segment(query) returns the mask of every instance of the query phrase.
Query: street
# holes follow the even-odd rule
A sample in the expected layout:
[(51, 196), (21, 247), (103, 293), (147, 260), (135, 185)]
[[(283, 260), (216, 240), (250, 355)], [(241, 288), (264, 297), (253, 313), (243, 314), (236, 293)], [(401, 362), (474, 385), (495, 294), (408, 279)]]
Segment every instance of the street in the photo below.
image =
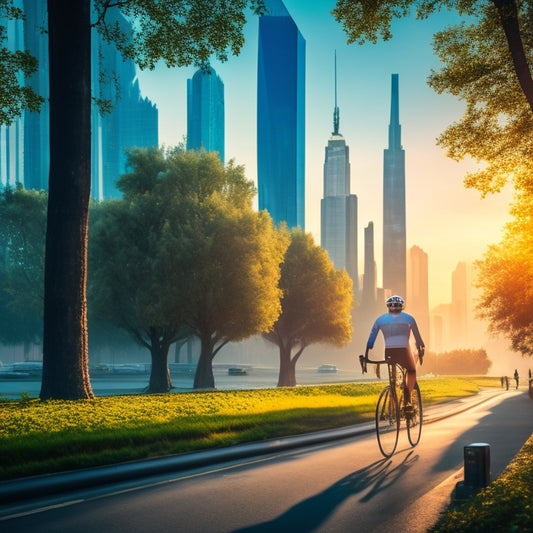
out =
[(122, 531), (208, 533), (312, 532), (395, 531), (423, 532), (434, 523), (448, 502), (456, 482), (462, 480), (463, 450), (465, 445), (480, 442), (490, 443), (492, 479), (499, 475), (533, 431), (533, 404), (524, 389), (504, 393), (469, 411), (425, 426), (420, 443), (415, 449), (410, 447), (404, 430), (401, 434), (397, 453), (388, 461), (381, 458), (374, 433), (353, 438), (250, 459), (190, 470), (102, 489), (80, 491), (57, 503), (0, 518), (0, 531), (5, 532), (95, 532), (102, 533)]

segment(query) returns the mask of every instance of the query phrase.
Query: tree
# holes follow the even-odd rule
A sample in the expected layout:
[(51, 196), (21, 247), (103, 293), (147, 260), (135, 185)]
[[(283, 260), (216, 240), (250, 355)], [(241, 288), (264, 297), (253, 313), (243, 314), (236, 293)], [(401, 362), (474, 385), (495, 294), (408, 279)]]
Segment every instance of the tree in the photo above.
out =
[(282, 312), (272, 329), (263, 333), (263, 337), (279, 347), (280, 367), (278, 386), (296, 386), (296, 364), (306, 347), (315, 343), (325, 343), (341, 346), (350, 341), (352, 332), (350, 311), (353, 303), (353, 282), (345, 271), (335, 269), (325, 250), (315, 244), (311, 235), (299, 229), (292, 229), (291, 240), (281, 267), (281, 277), (279, 285), (283, 293), (281, 304)]
[(167, 364), (169, 346), (184, 336), (197, 335), (201, 341), (201, 353), (195, 380), (195, 388), (214, 388), (212, 360), (221, 347), (231, 340), (240, 340), (271, 326), (280, 312), (278, 288), (279, 268), (284, 249), (266, 212), (255, 213), (251, 205), (255, 190), (252, 183), (246, 180), (243, 169), (230, 162), (225, 169), (217, 154), (187, 152), (177, 149), (165, 153), (157, 149), (135, 149), (130, 151), (128, 161), (133, 171), (121, 178), (117, 185), (124, 195), (123, 201), (103, 202), (96, 206), (91, 227), (91, 259), (90, 288), (91, 304), (101, 317), (129, 332), (137, 342), (150, 350), (152, 358), (149, 392), (166, 392), (172, 387)]
[(533, 5), (530, 1), (502, 0), (464, 0), (460, 2), (453, 0), (380, 0), (373, 2), (350, 0), (338, 0), (334, 14), (337, 21), (341, 22), (348, 36), (348, 42), (364, 43), (366, 39), (374, 43), (381, 37), (385, 40), (392, 38), (390, 28), (392, 19), (407, 16), (414, 7), (418, 18), (425, 18), (441, 8), (456, 9), (459, 14), (468, 16), (468, 21), (437, 33), (434, 38), (434, 50), (444, 65), (441, 70), (430, 75), (428, 83), (438, 93), (448, 92), (466, 101), (466, 111), (459, 121), (453, 124), (439, 137), (438, 144), (444, 147), (451, 158), (459, 160), (469, 156), (488, 165), (465, 176), (465, 185), (480, 190), (483, 195), (499, 191), (510, 178), (519, 190), (531, 186), (530, 166), (533, 149), (533, 81), (528, 60), (533, 48)]
[[(68, 399), (89, 398), (93, 397), (88, 371), (86, 282), (88, 217), (90, 184), (90, 110), (91, 0), (48, 0), (48, 12), (50, 104), (50, 163), (49, 196), (45, 265), (43, 356), (43, 378), (40, 397)], [(117, 42), (119, 47), (143, 68), (152, 68), (160, 58), (170, 67), (205, 63), (212, 54), (223, 60), (231, 53), (237, 55), (243, 43), (242, 29), (245, 22), (244, 11), (249, 4), (257, 13), (263, 9), (261, 0), (214, 1), (172, 0), (162, 2), (94, 0), (95, 24), (108, 40)], [(106, 12), (118, 6), (125, 15), (136, 19), (135, 32), (132, 41), (121, 34), (117, 25), (106, 25)]]
[[(198, 243), (198, 253), (194, 255), (194, 263), (197, 267), (193, 275), (190, 297), (191, 307), (187, 322), (201, 341), (201, 353), (194, 381), (194, 388), (213, 388), (215, 384), (212, 367), (212, 361), (221, 348), (231, 341), (239, 341), (271, 328), (281, 312), (280, 299), (281, 293), (278, 287), (280, 265), (287, 242), (283, 231), (277, 231), (266, 211), (254, 212), (250, 204), (247, 209), (230, 213), (218, 211), (209, 230)], [(206, 243), (201, 248), (200, 242)]]
[(0, 341), (11, 344), (24, 343), (26, 349), (32, 343), (40, 343), (42, 338), (43, 274), (47, 197), (46, 192), (26, 191), (19, 184), (16, 189), (5, 188), (0, 195), (0, 314), (3, 318), (0, 322)]
[(425, 373), (433, 373), (439, 375), (486, 375), (493, 363), (488, 359), (487, 353), (485, 349), (462, 349), (439, 353), (434, 353), (428, 352), (424, 360), (424, 365), (421, 370)]
[(533, 356), (533, 323), (531, 310), (533, 306), (533, 289), (531, 281), (533, 277), (533, 199), (530, 197), (519, 202), (513, 208), (514, 220), (506, 225), (506, 231), (501, 242), (489, 247), (482, 260), (475, 262), (478, 270), (477, 285), (482, 291), (477, 307), (478, 316), (489, 321), (489, 331), (502, 334), (511, 341), (511, 348), (525, 356)]

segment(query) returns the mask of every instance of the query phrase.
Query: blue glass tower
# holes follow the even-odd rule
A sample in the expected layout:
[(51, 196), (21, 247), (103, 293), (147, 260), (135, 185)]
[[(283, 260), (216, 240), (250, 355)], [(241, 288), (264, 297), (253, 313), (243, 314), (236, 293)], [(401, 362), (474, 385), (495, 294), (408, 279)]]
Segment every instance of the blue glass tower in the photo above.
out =
[(225, 135), (224, 86), (222, 81), (213, 68), (209, 66), (207, 70), (198, 69), (192, 79), (187, 79), (187, 149), (199, 150), (203, 148), (208, 152), (218, 151), (220, 159), (224, 163), (225, 151)]
[(384, 151), (383, 196), (383, 288), (391, 290), (393, 294), (398, 294), (405, 298), (406, 292), (406, 215), (405, 192), (405, 153), (401, 145), (401, 127), (399, 121), (399, 85), (398, 74), (392, 74), (391, 85), (391, 106), (389, 130), (389, 146)]
[(305, 227), (305, 40), (281, 0), (266, 0), (266, 5), (268, 12), (259, 19), (258, 56), (257, 135), (258, 191), (259, 209), (266, 209), (277, 224), (283, 221), (290, 227)]

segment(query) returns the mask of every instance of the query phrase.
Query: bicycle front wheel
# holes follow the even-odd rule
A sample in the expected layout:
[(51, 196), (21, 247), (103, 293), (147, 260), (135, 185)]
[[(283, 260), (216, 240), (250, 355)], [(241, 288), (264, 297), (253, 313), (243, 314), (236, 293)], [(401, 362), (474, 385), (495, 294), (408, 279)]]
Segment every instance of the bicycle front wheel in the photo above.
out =
[(377, 404), (375, 418), (377, 438), (380, 450), (383, 455), (388, 458), (393, 454), (397, 446), (400, 423), (398, 406), (395, 394), (393, 394), (390, 386), (387, 386), (381, 393)]
[(420, 390), (417, 382), (412, 392), (412, 399), (413, 413), (406, 419), (408, 438), (410, 443), (413, 447), (417, 445), (420, 439), (422, 427), (423, 414)]

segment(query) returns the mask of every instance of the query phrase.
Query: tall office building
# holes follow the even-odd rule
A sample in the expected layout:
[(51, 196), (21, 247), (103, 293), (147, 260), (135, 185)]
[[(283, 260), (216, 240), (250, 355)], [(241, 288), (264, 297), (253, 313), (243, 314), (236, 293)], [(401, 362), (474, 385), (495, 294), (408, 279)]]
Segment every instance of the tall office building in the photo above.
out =
[[(123, 61), (115, 46), (108, 43), (93, 29), (91, 38), (92, 54), (92, 96), (110, 100), (114, 107), (109, 114), (102, 115), (94, 104), (92, 109), (91, 160), (92, 175), (91, 194), (95, 199), (106, 199), (119, 196), (115, 184), (119, 176), (126, 171), (125, 148), (136, 146), (145, 147), (158, 145), (158, 121), (157, 108), (148, 99), (141, 96), (134, 64), (131, 60)], [(37, 72), (19, 81), (31, 87), (46, 99), (39, 114), (26, 111), (10, 127), (0, 127), (0, 183), (12, 185), (19, 182), (27, 189), (48, 189), (50, 144), (49, 146), (48, 67), (48, 36), (40, 30), (47, 25), (47, 14), (46, 3), (29, 0), (16, 0), (16, 6), (24, 10), (25, 21), (8, 21), (7, 44), (13, 50), (26, 49), (38, 59), (39, 67)], [(117, 23), (126, 34), (131, 26), (115, 7), (108, 10), (109, 24)]]
[(406, 291), (406, 218), (405, 195), (405, 153), (401, 145), (401, 128), (399, 120), (399, 97), (398, 74), (392, 74), (391, 85), (391, 104), (388, 148), (384, 150), (383, 193), (383, 288), (388, 289), (393, 293), (405, 297)]
[[(124, 60), (115, 45), (107, 42), (93, 30), (93, 52), (92, 56), (93, 70), (93, 92), (102, 98), (110, 101), (113, 107), (109, 114), (100, 114), (96, 108), (93, 112), (93, 144), (92, 197), (99, 199), (120, 198), (121, 194), (116, 187), (116, 183), (120, 176), (127, 171), (126, 164), (127, 158), (125, 150), (132, 147), (145, 147), (158, 146), (158, 112), (157, 107), (141, 95), (135, 65), (132, 60)], [(109, 24), (117, 24), (125, 35), (131, 34), (131, 24), (116, 8), (109, 10), (106, 16)]]
[[(23, 183), (24, 165), (24, 117), (22, 116), (8, 126), (0, 125), (0, 184), (4, 186), (8, 185), (13, 187), (19, 182)], [(11, 52), (25, 49), (24, 36), (24, 25), (22, 20), (10, 20), (6, 18), (0, 18), (0, 23), (4, 29), (7, 41), (1, 45), (4, 46)], [(22, 0), (15, 0), (14, 7), (23, 9)], [(22, 74), (18, 74), (18, 83), (23, 82)]]
[(258, 55), (257, 134), (258, 193), (259, 209), (267, 209), (275, 223), (286, 222), (288, 226), (305, 228), (305, 41), (298, 28), (281, 0), (266, 0), (267, 13), (259, 18)]
[(364, 268), (362, 294), (362, 306), (368, 314), (373, 315), (376, 307), (377, 287), (377, 268), (374, 251), (374, 225), (371, 220), (368, 225), (364, 230)]
[(225, 133), (224, 86), (222, 80), (210, 66), (208, 69), (198, 69), (192, 78), (187, 80), (187, 149), (199, 150), (203, 148), (208, 152), (218, 152), (220, 159), (224, 163), (225, 152)]
[(48, 188), (48, 174), (50, 153), (49, 148), (49, 86), (48, 41), (47, 34), (42, 31), (35, 31), (35, 28), (47, 28), (47, 7), (45, 2), (33, 2), (29, 0), (24, 0), (25, 14), (26, 18), (25, 23), (24, 41), (25, 47), (34, 57), (38, 58), (38, 70), (26, 79), (26, 84), (32, 87), (35, 92), (45, 98), (39, 113), (24, 111), (24, 172), (23, 183), (25, 188), (39, 190)]
[(430, 345), (430, 327), (428, 277), (428, 254), (418, 246), (412, 246), (409, 250), (408, 254), (407, 269), (407, 283), (406, 304), (407, 312), (415, 316), (418, 325), (422, 336), (426, 344)]
[(337, 105), (337, 91), (336, 58), (335, 60), (335, 103), (332, 135), (325, 150), (325, 159), (323, 175), (324, 197), (321, 201), (321, 245), (326, 250), (336, 269), (345, 269), (350, 276), (353, 282), (354, 293), (357, 294), (359, 286), (357, 258), (357, 196), (350, 193), (350, 173), (349, 150), (344, 138), (339, 132), (339, 109)]

